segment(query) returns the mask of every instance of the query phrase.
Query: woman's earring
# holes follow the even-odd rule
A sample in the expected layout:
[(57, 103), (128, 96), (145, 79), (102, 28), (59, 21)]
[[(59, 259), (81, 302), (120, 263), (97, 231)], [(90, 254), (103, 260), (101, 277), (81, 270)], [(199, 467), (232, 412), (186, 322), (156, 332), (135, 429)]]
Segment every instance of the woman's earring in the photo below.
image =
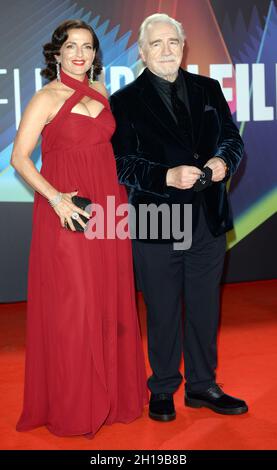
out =
[(89, 83), (92, 85), (94, 81), (94, 66), (92, 63), (90, 70), (89, 79)]
[(58, 62), (56, 62), (56, 73), (57, 81), (61, 81), (60, 72), (60, 63)]

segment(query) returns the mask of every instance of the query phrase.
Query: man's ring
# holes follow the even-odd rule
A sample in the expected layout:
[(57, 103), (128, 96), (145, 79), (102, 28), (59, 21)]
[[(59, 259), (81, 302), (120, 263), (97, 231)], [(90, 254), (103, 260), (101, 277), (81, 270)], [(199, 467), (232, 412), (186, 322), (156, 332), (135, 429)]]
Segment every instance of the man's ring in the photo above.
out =
[(77, 212), (73, 212), (71, 216), (72, 219), (77, 220), (79, 219), (79, 214)]

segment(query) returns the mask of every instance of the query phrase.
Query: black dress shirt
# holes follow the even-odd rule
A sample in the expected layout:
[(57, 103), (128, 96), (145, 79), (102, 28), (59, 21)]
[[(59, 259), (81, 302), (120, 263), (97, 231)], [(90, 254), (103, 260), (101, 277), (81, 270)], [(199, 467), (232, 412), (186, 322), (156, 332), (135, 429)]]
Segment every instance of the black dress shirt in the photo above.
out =
[(173, 82), (168, 81), (157, 75), (153, 74), (147, 67), (146, 71), (148, 76), (155, 88), (159, 94), (162, 100), (171, 114), (177, 124), (177, 118), (173, 110), (172, 102), (171, 98), (172, 90), (172, 85), (174, 84), (177, 90), (177, 94), (179, 98), (183, 103), (186, 107), (189, 114), (190, 112), (189, 102), (186, 84), (184, 79), (179, 69), (178, 75), (175, 81)]

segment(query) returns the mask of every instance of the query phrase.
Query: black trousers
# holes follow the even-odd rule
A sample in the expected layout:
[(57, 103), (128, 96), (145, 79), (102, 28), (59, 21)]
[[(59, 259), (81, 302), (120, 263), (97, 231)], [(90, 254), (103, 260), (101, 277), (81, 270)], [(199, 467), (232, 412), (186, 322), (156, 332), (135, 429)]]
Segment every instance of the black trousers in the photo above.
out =
[(133, 250), (135, 269), (139, 285), (142, 290), (147, 310), (148, 355), (153, 374), (148, 380), (148, 387), (152, 393), (174, 393), (182, 381), (182, 376), (179, 370), (182, 350), (184, 355), (185, 369), (186, 389), (192, 391), (203, 391), (215, 382), (215, 371), (217, 364), (217, 336), (219, 317), (219, 292), (226, 247), (226, 236), (213, 237), (207, 225), (203, 208), (200, 207), (198, 221), (193, 234), (191, 247), (187, 250), (173, 250), (173, 243), (148, 243), (133, 239)]

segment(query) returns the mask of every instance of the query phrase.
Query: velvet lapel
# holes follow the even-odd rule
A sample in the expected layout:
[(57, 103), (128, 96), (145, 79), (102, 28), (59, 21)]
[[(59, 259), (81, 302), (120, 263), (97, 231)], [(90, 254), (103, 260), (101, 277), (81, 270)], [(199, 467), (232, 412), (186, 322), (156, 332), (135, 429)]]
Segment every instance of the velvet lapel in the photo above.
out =
[(184, 146), (184, 142), (181, 135), (177, 125), (167, 108), (160, 97), (154, 86), (148, 78), (145, 71), (137, 78), (137, 84), (141, 91), (141, 97), (147, 107), (153, 115), (168, 132)]
[(195, 80), (193, 75), (188, 72), (181, 69), (184, 77), (187, 89), (188, 96), (190, 108), (192, 122), (194, 143), (195, 145), (195, 150), (196, 150), (198, 142), (202, 124), (204, 115), (204, 89)]
[[(153, 115), (168, 132), (183, 145), (185, 145), (185, 141), (184, 141), (176, 123), (167, 109), (155, 88), (147, 76), (145, 70), (138, 78), (136, 82), (141, 91), (141, 97), (147, 107)], [(197, 84), (189, 73), (184, 71), (181, 69), (187, 84), (188, 95), (192, 120), (193, 130), (195, 145), (197, 144), (203, 116), (204, 106), (204, 99), (203, 88)]]

